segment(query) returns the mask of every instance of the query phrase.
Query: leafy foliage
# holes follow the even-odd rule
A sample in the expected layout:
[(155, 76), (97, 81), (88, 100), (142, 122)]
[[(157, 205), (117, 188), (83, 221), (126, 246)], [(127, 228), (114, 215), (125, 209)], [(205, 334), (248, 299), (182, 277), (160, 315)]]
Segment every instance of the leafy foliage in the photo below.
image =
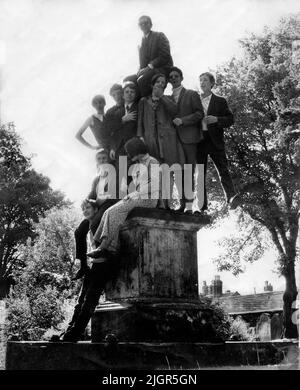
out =
[[(224, 252), (223, 261), (219, 258), (221, 268), (232, 269), (236, 273), (240, 271), (240, 259), (244, 258), (248, 260), (262, 253), (263, 247), (252, 244), (258, 243), (259, 229), (263, 228), (269, 233), (273, 244), (277, 248), (279, 271), (286, 278), (287, 288), (284, 297), (285, 322), (295, 329), (290, 321), (291, 304), (296, 298), (297, 292), (295, 276), (296, 247), (299, 228), (300, 197), (299, 164), (300, 120), (300, 61), (296, 60), (293, 42), (300, 37), (300, 14), (282, 20), (278, 27), (273, 30), (267, 29), (260, 35), (252, 35), (240, 41), (244, 56), (240, 59), (234, 58), (228, 63), (218, 68), (217, 75), (218, 93), (227, 97), (235, 115), (235, 125), (226, 133), (227, 149), (230, 160), (234, 180), (243, 200), (242, 211), (252, 218), (256, 225), (246, 229), (242, 236), (227, 239), (228, 249)], [(252, 245), (251, 254), (243, 249), (245, 240)], [(225, 258), (233, 258), (232, 263)]]
[(38, 221), (40, 217), (44, 216), (46, 211), (55, 206), (62, 207), (68, 203), (61, 192), (52, 190), (50, 186), (50, 180), (46, 177), (36, 172), (31, 166), (30, 158), (25, 156), (22, 151), (21, 139), (16, 132), (13, 124), (11, 123), (0, 127), (0, 181), (1, 185), (0, 190), (0, 279), (5, 280), (14, 271), (24, 267), (24, 263), (20, 260), (18, 250), (19, 246), (25, 243), (29, 237), (33, 238), (35, 234), (33, 228), (33, 224)]

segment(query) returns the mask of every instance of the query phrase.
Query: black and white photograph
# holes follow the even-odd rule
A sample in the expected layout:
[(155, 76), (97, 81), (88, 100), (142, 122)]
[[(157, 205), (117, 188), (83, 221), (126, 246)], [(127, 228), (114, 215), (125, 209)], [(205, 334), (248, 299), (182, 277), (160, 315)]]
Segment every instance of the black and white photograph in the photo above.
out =
[(167, 384), (200, 385), (203, 371), (300, 370), (299, 315), (300, 251), (300, 4), (297, 0), (0, 0), (0, 376), (23, 372), (66, 373), (70, 379), (78, 372), (98, 374), (96, 384), (135, 387), (139, 384), (155, 387)]

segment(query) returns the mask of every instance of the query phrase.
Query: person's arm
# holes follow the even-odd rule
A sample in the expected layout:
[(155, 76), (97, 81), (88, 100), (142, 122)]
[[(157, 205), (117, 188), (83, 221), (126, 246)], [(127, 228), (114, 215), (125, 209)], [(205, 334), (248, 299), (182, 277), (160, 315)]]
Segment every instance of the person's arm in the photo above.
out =
[(139, 101), (138, 106), (138, 115), (137, 132), (137, 136), (143, 139), (145, 130), (144, 127), (144, 98), (143, 98)]
[(222, 106), (223, 104), (222, 111), (222, 116), (218, 116), (218, 126), (221, 128), (227, 128), (234, 124), (234, 118), (232, 113), (225, 98), (222, 98)]
[(153, 67), (153, 68), (157, 68), (162, 67), (168, 63), (171, 57), (170, 50), (170, 45), (168, 40), (164, 33), (159, 33), (158, 42), (157, 41), (158, 47), (158, 56), (151, 61), (150, 60), (150, 65), (154, 66)]
[(95, 177), (92, 183), (92, 185), (90, 193), (88, 194), (87, 199), (91, 199), (96, 200), (97, 198), (97, 194), (96, 189), (99, 179), (98, 175), (97, 177)]
[(92, 145), (83, 138), (83, 135), (84, 133), (87, 129), (91, 125), (92, 117), (89, 117), (80, 128), (76, 134), (76, 136), (75, 136), (77, 140), (87, 147), (93, 150), (98, 150), (99, 148), (99, 146), (94, 146)]
[(173, 119), (176, 115), (178, 110), (177, 105), (172, 98), (165, 95), (164, 95), (162, 96), (161, 96), (160, 100), (163, 105), (166, 109), (167, 111), (171, 116)]
[(199, 123), (202, 119), (204, 117), (204, 113), (200, 97), (197, 92), (195, 92), (191, 94), (191, 101), (192, 113), (188, 115), (181, 117), (180, 117), (182, 124), (182, 126), (187, 126)]

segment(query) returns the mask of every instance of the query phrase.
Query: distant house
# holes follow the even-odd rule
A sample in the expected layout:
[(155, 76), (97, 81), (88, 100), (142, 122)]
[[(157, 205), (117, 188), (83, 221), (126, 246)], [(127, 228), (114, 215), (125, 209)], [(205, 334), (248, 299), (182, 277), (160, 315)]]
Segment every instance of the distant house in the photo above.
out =
[(238, 292), (232, 293), (228, 291), (223, 295), (222, 288), (222, 282), (219, 276), (216, 276), (209, 287), (205, 282), (203, 283), (202, 294), (200, 294), (211, 298), (213, 302), (219, 303), (229, 315), (235, 318), (239, 316), (253, 328), (257, 338), (261, 340), (271, 340), (281, 338), (282, 334), (283, 318), (282, 320), (283, 304), (283, 291), (273, 291), (273, 286), (266, 281), (264, 287), (264, 293), (241, 295)]

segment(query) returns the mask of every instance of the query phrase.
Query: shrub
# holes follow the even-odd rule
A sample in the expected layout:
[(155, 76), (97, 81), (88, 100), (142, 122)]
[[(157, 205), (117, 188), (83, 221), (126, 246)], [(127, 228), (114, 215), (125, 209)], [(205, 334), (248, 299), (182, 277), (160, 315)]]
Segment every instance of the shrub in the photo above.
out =
[(47, 329), (52, 327), (56, 328), (63, 319), (62, 302), (56, 289), (49, 286), (44, 289), (37, 289), (33, 295), (29, 296), (22, 294), (22, 296), (16, 298), (12, 297), (8, 299), (8, 314), (7, 318), (8, 322), (8, 334), (16, 334), (23, 340), (40, 340)]
[(243, 320), (241, 316), (237, 316), (234, 320), (231, 321), (230, 332), (230, 340), (239, 341), (250, 341), (253, 339), (253, 335), (251, 331), (247, 322)]

